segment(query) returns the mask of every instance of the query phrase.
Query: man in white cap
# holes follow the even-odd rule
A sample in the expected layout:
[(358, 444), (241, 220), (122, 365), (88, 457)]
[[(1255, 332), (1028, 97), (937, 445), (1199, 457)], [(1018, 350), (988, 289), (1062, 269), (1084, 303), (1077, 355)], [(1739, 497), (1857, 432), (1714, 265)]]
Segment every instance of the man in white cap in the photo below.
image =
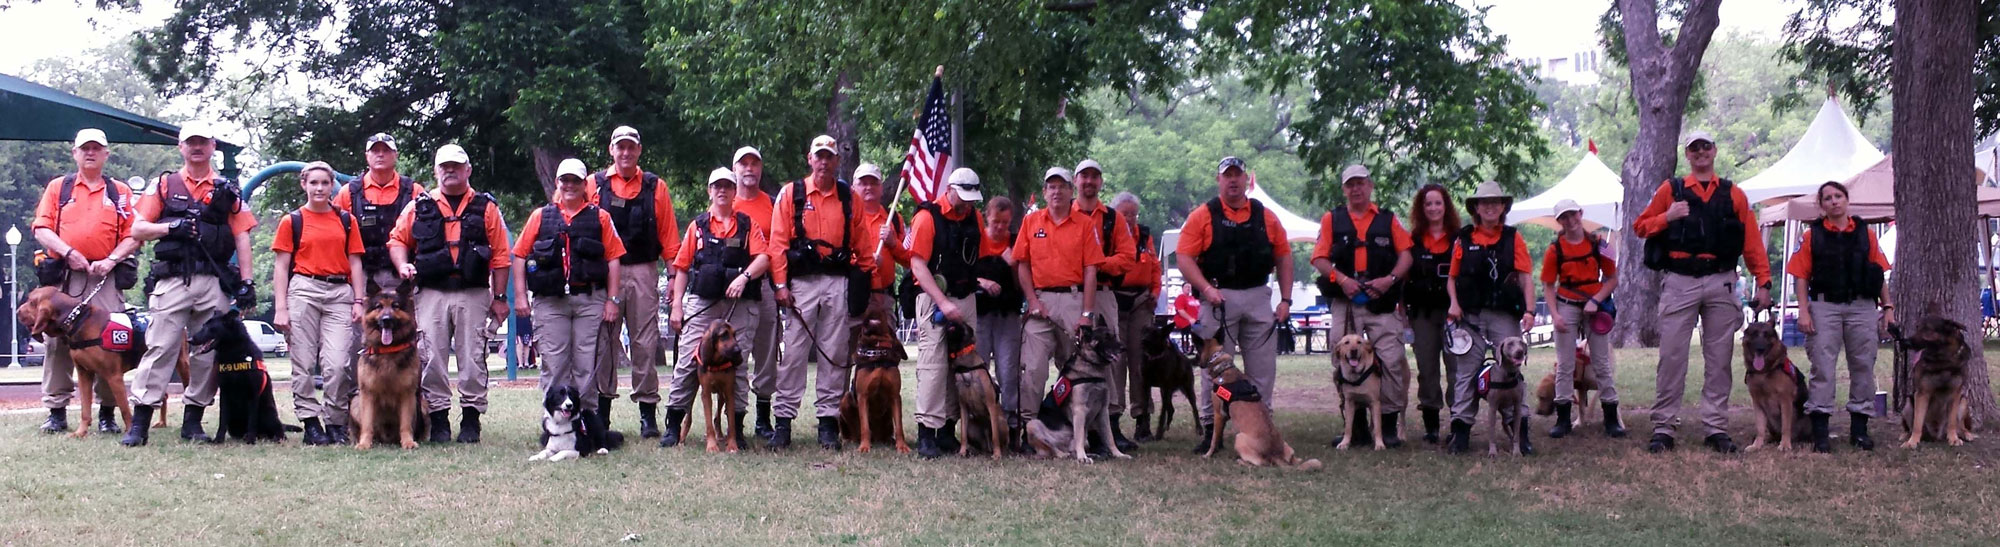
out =
[[(1099, 228), (1098, 238), (1104, 248), (1105, 261), (1098, 268), (1096, 283), (1102, 289), (1086, 307), (1106, 320), (1112, 333), (1121, 333), (1119, 297), (1131, 298), (1145, 290), (1146, 286), (1124, 287), (1123, 277), (1138, 265), (1134, 234), (1129, 223), (1100, 199), (1103, 183), (1102, 167), (1093, 159), (1084, 159), (1074, 169), (1076, 191), (1075, 212)], [(1128, 368), (1123, 359), (1112, 362), (1109, 372), (1112, 396), (1109, 407), (1114, 442), (1120, 451), (1134, 451), (1138, 446), (1126, 437), (1122, 430), (1122, 418), (1126, 409)]]
[(1044, 174), (1043, 195), (1049, 206), (1025, 215), (1013, 249), (1017, 280), (1026, 294), (1027, 309), (1023, 332), (1018, 411), (1024, 424), (1036, 420), (1047, 386), (1051, 362), (1065, 360), (1074, 349), (1074, 334), (1080, 326), (1093, 320), (1091, 308), (1085, 306), (1095, 297), (1097, 266), (1104, 261), (1103, 245), (1099, 237), (1099, 227), (1075, 212), (1071, 197), (1074, 190), (1073, 174), (1064, 167), (1052, 167)]
[[(978, 175), (968, 167), (954, 170), (947, 179), (948, 189), (935, 202), (918, 204), (919, 210), (911, 223), (909, 268), (922, 294), (917, 295), (916, 306), (919, 328), (917, 375), (918, 386), (916, 416), (919, 425), (917, 450), (921, 458), (932, 459), (958, 448), (957, 440), (946, 441), (954, 432), (958, 407), (952, 382), (951, 360), (953, 336), (962, 344), (976, 341), (977, 294), (999, 294), (1001, 282), (1010, 280), (981, 278), (975, 265), (979, 258), (998, 255), (998, 250), (983, 245), (984, 226), (976, 205), (984, 200)], [(956, 335), (948, 336), (947, 330), (956, 330)]]
[(610, 213), (589, 203), (586, 166), (572, 157), (559, 162), (557, 192), (552, 203), (532, 211), (512, 249), (513, 303), (516, 315), (533, 317), (536, 345), (544, 362), (540, 382), (544, 392), (559, 386), (575, 387), (582, 398), (581, 417), (596, 431), (606, 431), (607, 420), (596, 400), (598, 367), (608, 366), (599, 358), (601, 329), (618, 320), (622, 308), (608, 297), (609, 288), (618, 286), (623, 271), (616, 264), (628, 252), (613, 226), (615, 222)]
[[(779, 347), (783, 321), (775, 320), (779, 315), (775, 300), (776, 290), (771, 284), (769, 275), (756, 281), (762, 287), (758, 294), (758, 317), (768, 319), (756, 322), (748, 356), (755, 363), (750, 382), (752, 391), (756, 394), (755, 434), (760, 438), (770, 440), (772, 431), (771, 420), (772, 398), (776, 390)], [(773, 205), (772, 195), (763, 190), (763, 161), (760, 153), (755, 147), (744, 146), (735, 151), (731, 160), (736, 186), (734, 210), (746, 214), (754, 225), (754, 229), (769, 236)]]
[(1556, 361), (1555, 378), (1556, 422), (1548, 436), (1561, 439), (1571, 432), (1577, 343), (1580, 335), (1587, 338), (1589, 368), (1598, 386), (1606, 436), (1619, 439), (1626, 435), (1618, 409), (1619, 398), (1615, 383), (1616, 361), (1611, 349), (1609, 332), (1596, 332), (1592, 326), (1593, 318), (1611, 298), (1617, 285), (1616, 259), (1610, 246), (1585, 228), (1581, 206), (1573, 200), (1563, 199), (1554, 208), (1561, 231), (1545, 252), (1540, 276), (1546, 305), (1554, 317)]
[[(1402, 444), (1399, 419), (1409, 400), (1409, 371), (1402, 336), (1407, 323), (1396, 311), (1402, 299), (1401, 281), (1413, 263), (1412, 239), (1393, 211), (1381, 209), (1373, 201), (1374, 182), (1367, 167), (1355, 164), (1345, 167), (1340, 175), (1345, 204), (1323, 215), (1311, 262), (1321, 275), (1321, 291), (1326, 295), (1331, 319), (1330, 331), (1335, 337), (1348, 333), (1364, 333), (1370, 341), (1382, 369), (1381, 396), (1382, 423), (1356, 429), (1373, 435), (1378, 430), (1386, 447), (1395, 448)], [(1332, 444), (1338, 446), (1344, 440), (1337, 435)]]
[[(856, 207), (865, 227), (877, 237), (876, 255), (878, 259), (871, 275), (869, 286), (870, 291), (869, 306), (891, 308), (895, 305), (895, 299), (891, 292), (896, 280), (896, 268), (900, 265), (907, 267), (910, 257), (902, 243), (910, 230), (901, 217), (882, 205), (884, 176), (880, 168), (874, 164), (865, 162), (858, 166), (853, 175), (852, 186), (858, 200)], [(851, 326), (859, 326), (862, 320), (860, 316), (851, 318)]]
[[(718, 320), (732, 327), (738, 349), (752, 343), (756, 324), (778, 320), (764, 317), (758, 303), (768, 291), (763, 277), (768, 273), (767, 236), (749, 214), (734, 209), (739, 182), (729, 168), (715, 168), (709, 175), (707, 186), (710, 208), (693, 219), (671, 265), (675, 269), (670, 305), (670, 327), (688, 335), (678, 337), (679, 353), (668, 386), (668, 423), (659, 446), (670, 447), (680, 444), (680, 423), (691, 412), (690, 399), (696, 395), (700, 370), (696, 358), (704, 334)], [(733, 371), (737, 379), (732, 408), (722, 410), (734, 413), (736, 428), (728, 432), (732, 446), (719, 439), (707, 439), (710, 451), (726, 445), (732, 452), (747, 446), (740, 427), (750, 387), (750, 370), (739, 363)]]
[[(375, 133), (363, 143), (367, 172), (340, 187), (332, 204), (356, 219), (364, 250), (362, 261), (365, 278), (363, 286), (392, 292), (402, 283), (389, 256), (388, 247), (389, 236), (398, 217), (411, 200), (425, 192), (423, 185), (396, 171), (399, 154), (396, 139), (385, 133)], [(351, 403), (359, 387), (353, 374), (361, 356), (355, 353), (348, 357), (347, 366), (324, 378), (328, 422), (327, 433), (333, 445), (349, 445), (348, 417)], [(352, 329), (349, 348), (362, 348), (362, 329)]]
[[(618, 394), (617, 368), (621, 352), (630, 352), (632, 399), (639, 406), (641, 438), (652, 438), (660, 435), (655, 415), (659, 399), (659, 367), (662, 357), (658, 319), (660, 315), (659, 276), (664, 263), (674, 258), (680, 238), (670, 193), (655, 174), (642, 170), (638, 164), (642, 149), (639, 131), (622, 125), (612, 131), (609, 152), (613, 166), (590, 176), (596, 190), (591, 201), (609, 214), (629, 252), (619, 259), (619, 285), (612, 289), (609, 300), (621, 309), (622, 322), (607, 322), (598, 336), (596, 374), (599, 414), (611, 424), (611, 407)], [(620, 326), (629, 334), (629, 345), (621, 345)]]
[(459, 443), (478, 443), (481, 435), (479, 416), (487, 411), (488, 376), (484, 335), (488, 321), (505, 320), (509, 238), (498, 204), (490, 194), (474, 192), (469, 182), (470, 166), (467, 151), (455, 144), (440, 146), (433, 161), (437, 188), (416, 198), (400, 215), (389, 242), (391, 257), (401, 278), (418, 286), (415, 298), (420, 353), (427, 355), (421, 389), (428, 410), (430, 443), (452, 442), (448, 412), (452, 404), (448, 362), (455, 357), (458, 365), (457, 386), (462, 411)]
[(875, 265), (875, 235), (863, 223), (852, 189), (834, 175), (839, 165), (837, 140), (823, 134), (810, 142), (807, 160), (812, 172), (807, 178), (786, 185), (775, 200), (769, 249), (777, 306), (791, 313), (791, 326), (799, 328), (786, 331), (782, 363), (778, 369), (774, 433), (769, 446), (775, 450), (790, 447), (791, 421), (796, 417), (803, 395), (808, 359), (817, 357), (815, 404), (819, 445), (826, 450), (839, 450), (838, 403), (847, 391), (848, 339), (847, 317), (865, 307), (865, 302), (857, 305), (851, 293), (864, 287), (854, 287), (850, 280), (865, 278)]
[[(1293, 275), (1285, 233), (1275, 213), (1247, 195), (1249, 174), (1243, 160), (1233, 156), (1220, 160), (1216, 176), (1218, 196), (1189, 212), (1176, 249), (1179, 269), (1204, 304), (1194, 334), (1207, 340), (1221, 336), (1223, 347), (1242, 357), (1243, 373), (1254, 383), (1268, 409), (1273, 404), (1276, 372), (1275, 321), (1290, 310)], [(1195, 452), (1206, 453), (1215, 410), (1210, 403), (1211, 396), (1198, 396), (1203, 434)], [(1280, 299), (1273, 307), (1269, 279), (1275, 271)], [(1206, 374), (1196, 374), (1206, 394), (1213, 389)]]
[[(102, 173), (110, 155), (104, 131), (91, 128), (78, 131), (73, 141), (72, 155), (77, 171), (49, 181), (40, 198), (31, 227), (33, 237), (42, 247), (36, 272), (43, 286), (58, 286), (69, 296), (90, 295), (89, 303), (101, 309), (124, 310), (123, 287), (112, 286), (89, 294), (89, 289), (111, 276), (114, 269), (135, 268), (136, 262), (121, 266), (137, 252), (140, 243), (127, 237), (133, 225), (132, 192), (127, 185)], [(45, 433), (61, 433), (69, 429), (65, 413), (75, 387), (67, 344), (62, 337), (49, 337), (43, 372), (43, 403), (50, 415), (40, 430)], [(114, 420), (113, 412), (118, 405), (111, 382), (123, 383), (122, 378), (112, 378), (94, 387), (99, 400), (98, 431), (117, 434), (122, 431)], [(89, 428), (79, 425), (79, 435)], [(80, 408), (80, 415), (91, 411), (87, 408)], [(135, 276), (136, 270), (122, 272)]]
[(1716, 147), (1713, 138), (1703, 131), (1692, 132), (1681, 141), (1690, 174), (1662, 182), (1649, 204), (1633, 222), (1634, 233), (1645, 239), (1643, 265), (1663, 272), (1660, 299), (1660, 343), (1656, 399), (1652, 408), (1653, 434), (1646, 449), (1654, 454), (1673, 449), (1683, 395), (1691, 338), (1697, 323), (1702, 327), (1704, 368), (1700, 411), (1705, 444), (1720, 453), (1734, 453), (1738, 448), (1727, 433), (1727, 413), (1732, 385), (1733, 336), (1743, 321), (1736, 269), (1740, 260), (1756, 280), (1755, 307), (1768, 307), (1771, 276), (1763, 239), (1746, 196), (1732, 181), (1720, 177), (1715, 171)]
[[(142, 243), (156, 240), (148, 284), (151, 325), (147, 335), (147, 348), (130, 398), (136, 407), (133, 423), (121, 443), (131, 447), (147, 444), (152, 413), (165, 403), (167, 384), (172, 376), (187, 332), (235, 305), (246, 310), (255, 306), (249, 232), (257, 224), (242, 201), (236, 182), (219, 177), (212, 162), (216, 149), (215, 132), (205, 124), (191, 123), (181, 128), (179, 150), (185, 166), (160, 178), (155, 191), (139, 198), (129, 238)], [(203, 410), (215, 402), (215, 351), (191, 353), (181, 438), (191, 441), (210, 441), (201, 426)], [(233, 270), (226, 266), (239, 257)]]

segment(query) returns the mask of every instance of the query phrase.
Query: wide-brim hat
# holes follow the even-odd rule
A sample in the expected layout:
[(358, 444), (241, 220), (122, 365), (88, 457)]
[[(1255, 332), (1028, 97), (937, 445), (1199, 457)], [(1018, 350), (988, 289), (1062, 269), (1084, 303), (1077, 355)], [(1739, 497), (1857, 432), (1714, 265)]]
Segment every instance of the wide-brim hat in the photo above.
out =
[(1514, 200), (1513, 196), (1507, 194), (1497, 181), (1485, 181), (1478, 186), (1473, 194), (1463, 199), (1467, 209), (1473, 209), (1477, 202), (1484, 200), (1500, 200), (1510, 209)]

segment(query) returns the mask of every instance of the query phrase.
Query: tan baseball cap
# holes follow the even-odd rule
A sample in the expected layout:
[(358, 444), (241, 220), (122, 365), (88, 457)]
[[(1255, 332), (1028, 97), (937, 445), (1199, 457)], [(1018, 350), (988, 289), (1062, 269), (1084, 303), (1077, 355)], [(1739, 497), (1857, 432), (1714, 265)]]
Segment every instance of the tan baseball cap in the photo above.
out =
[(732, 170), (726, 167), (719, 167), (712, 170), (709, 175), (707, 185), (714, 186), (720, 183), (726, 184), (733, 188), (736, 183), (735, 175)]
[(376, 133), (368, 138), (364, 145), (364, 150), (372, 149), (375, 145), (379, 144), (387, 146), (390, 150), (395, 151), (399, 149), (394, 138), (386, 133)]
[(1366, 167), (1359, 164), (1350, 164), (1342, 170), (1340, 179), (1342, 183), (1357, 178), (1371, 179), (1371, 173)]
[(832, 137), (827, 135), (821, 135), (812, 140), (809, 149), (808, 156), (813, 155), (822, 150), (828, 151), (839, 156), (838, 141)]
[(1053, 179), (1059, 178), (1066, 183), (1074, 183), (1074, 178), (1072, 172), (1064, 167), (1057, 166), (1049, 168), (1045, 173), (1044, 182)]
[(584, 163), (580, 160), (575, 158), (569, 158), (561, 161), (557, 171), (557, 175), (559, 180), (564, 176), (573, 175), (581, 179), (589, 176), (588, 169)]
[(732, 164), (739, 163), (746, 157), (755, 156), (761, 161), (762, 159), (761, 154), (756, 148), (749, 146), (745, 146), (736, 150), (732, 159)]
[(1571, 199), (1563, 199), (1556, 204), (1554, 210), (1555, 215), (1559, 218), (1565, 213), (1574, 212), (1581, 212), (1583, 209), (1577, 202)]
[(978, 202), (983, 201), (983, 194), (980, 189), (981, 182), (977, 174), (971, 169), (962, 167), (953, 171), (948, 180), (948, 184), (961, 201)]
[(878, 183), (886, 180), (880, 168), (874, 164), (864, 162), (858, 166), (853, 175), (853, 182), (858, 182), (864, 177), (872, 177), (876, 179)]
[(636, 144), (641, 144), (641, 140), (639, 132), (635, 128), (628, 126), (619, 126), (613, 130), (611, 137), (611, 143), (615, 145), (620, 142), (628, 140)]
[(184, 142), (195, 137), (201, 137), (213, 140), (216, 137), (214, 129), (206, 123), (198, 121), (191, 121), (181, 127), (177, 141)]
[(1681, 141), (1681, 148), (1684, 149), (1697, 141), (1706, 141), (1714, 144), (1714, 140), (1708, 131), (1698, 129), (1686, 134)]
[(108, 140), (105, 134), (102, 130), (94, 128), (85, 128), (77, 132), (73, 141), (73, 149), (79, 148), (87, 143), (94, 142), (102, 146), (108, 146)]
[(1100, 176), (1101, 176), (1103, 172), (1101, 165), (1093, 159), (1085, 159), (1074, 168), (1074, 173), (1080, 174), (1087, 170), (1097, 170)]
[(469, 164), (469, 156), (465, 150), (460, 146), (456, 144), (447, 144), (440, 147), (436, 152), (434, 160), (434, 166), (442, 165), (448, 163), (454, 163)]

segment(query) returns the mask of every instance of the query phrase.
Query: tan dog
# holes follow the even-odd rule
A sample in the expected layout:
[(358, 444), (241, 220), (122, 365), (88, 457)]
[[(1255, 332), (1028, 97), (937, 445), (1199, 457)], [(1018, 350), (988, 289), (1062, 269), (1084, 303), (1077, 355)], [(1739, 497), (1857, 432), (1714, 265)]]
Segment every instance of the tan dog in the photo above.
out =
[(843, 439), (858, 443), (860, 453), (870, 452), (875, 442), (892, 442), (899, 453), (912, 452), (904, 436), (901, 388), (900, 361), (907, 359), (907, 353), (895, 335), (894, 322), (887, 307), (871, 306), (864, 317), (860, 330), (854, 333), (852, 388), (841, 401), (839, 417)]
[[(1574, 353), (1573, 406), (1572, 426), (1581, 427), (1586, 421), (1586, 415), (1592, 407), (1592, 393), (1598, 390), (1595, 375), (1590, 372), (1592, 363), (1588, 347), (1579, 343)], [(1535, 411), (1535, 415), (1548, 416), (1555, 412), (1555, 373), (1552, 371), (1541, 379), (1536, 388), (1537, 405)]]
[[(1339, 444), (1334, 447), (1338, 450), (1346, 450), (1354, 438), (1361, 434), (1358, 418), (1363, 407), (1367, 407), (1367, 422), (1372, 428), (1381, 423), (1381, 386), (1382, 368), (1366, 337), (1360, 334), (1348, 334), (1340, 339), (1333, 351), (1335, 365), (1334, 378), (1337, 390), (1341, 397), (1344, 434)], [(1382, 434), (1371, 434), (1375, 451), (1385, 447)]]
[(1779, 450), (1791, 451), (1794, 439), (1808, 436), (1808, 425), (1800, 419), (1808, 396), (1803, 373), (1791, 361), (1774, 324), (1767, 322), (1750, 322), (1744, 329), (1741, 340), (1745, 363), (1744, 382), (1750, 393), (1756, 422), (1756, 438), (1745, 450), (1758, 450), (1775, 439)]
[(945, 331), (946, 349), (953, 380), (953, 387), (959, 406), (960, 423), (964, 425), (958, 456), (965, 457), (971, 455), (973, 450), (985, 449), (995, 461), (1002, 458), (1005, 448), (1001, 439), (1007, 428), (998, 398), (996, 383), (990, 373), (988, 361), (982, 358), (974, 340), (973, 332), (958, 323), (949, 323)]
[(1212, 339), (1204, 342), (1199, 351), (1199, 361), (1216, 388), (1212, 395), (1212, 406), (1216, 411), (1209, 451), (1202, 456), (1207, 459), (1222, 445), (1223, 430), (1233, 421), (1237, 429), (1234, 445), (1239, 457), (1239, 464), (1254, 466), (1270, 465), (1288, 469), (1315, 470), (1323, 466), (1318, 459), (1299, 460), (1292, 448), (1284, 442), (1253, 383), (1234, 366), (1234, 356), (1222, 350), (1220, 342)]
[[(705, 412), (704, 434), (708, 453), (725, 450), (731, 453), (738, 452), (742, 446), (742, 441), (729, 432), (740, 431), (739, 416), (732, 411), (736, 389), (736, 368), (743, 363), (743, 354), (736, 344), (737, 332), (725, 321), (714, 321), (709, 326), (698, 346), (696, 361), (701, 392), (699, 396)], [(692, 424), (691, 420), (682, 424), (682, 438), (686, 439)], [(728, 427), (724, 429), (725, 419)]]
[(1060, 458), (1073, 457), (1084, 464), (1093, 462), (1086, 450), (1086, 435), (1096, 435), (1112, 456), (1119, 459), (1132, 458), (1117, 448), (1111, 437), (1111, 426), (1108, 406), (1112, 395), (1107, 378), (1109, 364), (1116, 361), (1122, 348), (1100, 316), (1090, 325), (1084, 326), (1072, 346), (1070, 363), (1061, 377), (1071, 385), (1066, 395), (1059, 394), (1059, 389), (1051, 390), (1042, 402), (1038, 416), (1027, 425), (1027, 441), (1035, 449), (1037, 457), (1046, 457), (1052, 454)]
[(1526, 435), (1526, 425), (1521, 414), (1524, 393), (1522, 367), (1527, 359), (1527, 345), (1521, 337), (1510, 337), (1498, 342), (1496, 349), (1497, 361), (1486, 380), (1485, 401), (1490, 406), (1489, 433), (1489, 455), (1499, 455), (1499, 442), (1504, 438), (1513, 455), (1525, 455)]
[(1933, 314), (1920, 318), (1905, 345), (1916, 352), (1910, 361), (1910, 385), (1914, 387), (1914, 401), (1904, 423), (1910, 435), (1901, 446), (1906, 449), (1915, 448), (1921, 440), (1944, 440), (1949, 446), (1958, 446), (1977, 437), (1968, 430), (1968, 404), (1963, 395), (1966, 363), (1972, 351), (1964, 341), (1966, 328), (1962, 324)]

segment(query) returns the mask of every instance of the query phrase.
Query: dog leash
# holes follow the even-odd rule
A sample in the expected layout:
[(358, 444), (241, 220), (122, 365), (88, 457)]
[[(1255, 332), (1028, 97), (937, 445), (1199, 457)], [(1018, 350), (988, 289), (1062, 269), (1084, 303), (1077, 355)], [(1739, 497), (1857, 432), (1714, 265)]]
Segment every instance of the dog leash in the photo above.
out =
[(84, 297), (79, 301), (78, 305), (68, 312), (62, 322), (65, 325), (71, 325), (79, 318), (84, 310), (91, 305), (89, 303), (100, 292), (105, 283), (111, 276), (108, 275), (101, 278)]

